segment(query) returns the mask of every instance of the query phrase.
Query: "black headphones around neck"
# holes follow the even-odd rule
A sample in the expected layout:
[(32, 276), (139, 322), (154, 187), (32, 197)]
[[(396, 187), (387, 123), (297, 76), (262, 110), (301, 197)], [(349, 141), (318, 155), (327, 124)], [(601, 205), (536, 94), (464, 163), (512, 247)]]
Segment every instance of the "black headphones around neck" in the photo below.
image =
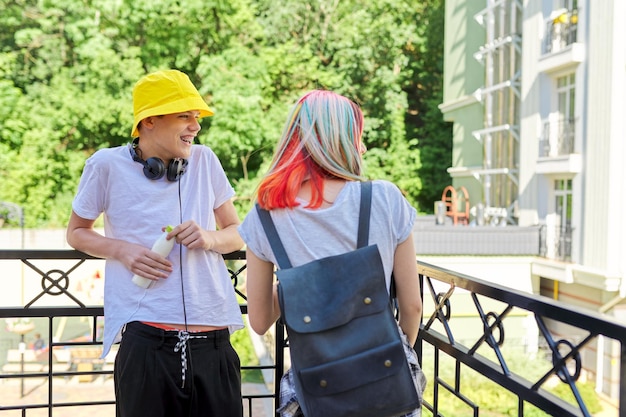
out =
[(144, 160), (137, 154), (136, 149), (139, 143), (139, 138), (135, 138), (129, 147), (131, 156), (133, 160), (143, 165), (143, 172), (146, 177), (151, 180), (157, 180), (161, 178), (165, 175), (168, 181), (174, 182), (180, 179), (180, 178), (184, 173), (188, 164), (188, 160), (180, 158), (172, 159), (166, 168), (165, 164), (161, 158), (153, 157)]

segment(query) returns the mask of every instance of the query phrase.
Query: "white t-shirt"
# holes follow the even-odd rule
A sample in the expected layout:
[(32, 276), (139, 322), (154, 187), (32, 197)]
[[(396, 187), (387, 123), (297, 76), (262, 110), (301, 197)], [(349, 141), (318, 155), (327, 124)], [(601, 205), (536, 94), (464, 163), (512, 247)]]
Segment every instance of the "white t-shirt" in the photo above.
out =
[[(162, 228), (168, 225), (176, 226), (182, 222), (193, 219), (205, 230), (216, 230), (215, 210), (234, 196), (234, 191), (228, 180), (218, 159), (211, 149), (202, 145), (193, 145), (187, 168), (179, 181), (171, 182), (164, 177), (158, 180), (149, 180), (143, 173), (143, 165), (132, 160), (129, 147), (125, 146), (99, 150), (87, 160), (73, 204), (73, 211), (82, 218), (95, 219), (103, 212), (105, 236), (140, 244), (150, 249), (162, 232)], [(107, 354), (112, 344), (120, 341), (122, 326), (131, 321), (144, 321), (219, 326), (227, 326), (231, 333), (244, 326), (232, 283), (222, 256), (214, 251), (194, 250), (176, 244), (168, 257), (174, 264), (173, 271), (168, 278), (159, 280), (146, 290), (131, 283), (132, 272), (117, 260), (107, 259), (105, 269), (104, 303), (105, 321), (103, 357)]]
[[(300, 201), (301, 205), (291, 209), (276, 209), (269, 211), (293, 268), (320, 258), (341, 254), (356, 249), (360, 195), (360, 183), (351, 181), (346, 183), (331, 206), (327, 208), (313, 209), (303, 208), (308, 202)], [(368, 245), (377, 244), (383, 261), (387, 285), (389, 289), (395, 251), (398, 244), (410, 237), (417, 211), (409, 204), (395, 184), (381, 180), (373, 181), (369, 237)], [(277, 262), (259, 219), (256, 209), (252, 209), (238, 228), (239, 232), (246, 244), (258, 257), (275, 265)]]

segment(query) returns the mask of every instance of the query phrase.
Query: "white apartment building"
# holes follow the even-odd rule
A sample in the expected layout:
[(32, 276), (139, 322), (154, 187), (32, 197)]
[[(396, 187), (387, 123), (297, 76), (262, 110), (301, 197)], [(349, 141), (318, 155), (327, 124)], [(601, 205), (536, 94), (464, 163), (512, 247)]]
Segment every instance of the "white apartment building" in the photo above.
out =
[[(448, 169), (454, 187), (463, 201), (461, 190), (466, 189), (471, 210), (469, 225), (439, 226), (445, 241), (457, 239), (448, 231), (466, 229), (467, 248), (456, 253), (446, 252), (446, 247), (433, 251), (428, 249), (428, 242), (418, 246), (418, 257), (424, 261), (554, 298), (561, 301), (626, 319), (626, 130), (622, 124), (626, 119), (626, 0), (446, 0), (444, 71), (444, 101), (440, 106), (444, 118), (453, 123), (453, 162)], [(596, 381), (597, 390), (611, 397), (619, 377), (609, 365), (614, 346), (594, 346), (584, 368)], [(519, 230), (537, 231), (540, 242), (536, 251), (515, 252), (515, 246), (521, 244)], [(476, 245), (478, 235), (489, 241), (502, 235), (509, 239), (490, 254)], [(421, 235), (438, 229), (431, 225), (416, 229), (416, 243)], [(577, 337), (565, 329), (553, 328), (562, 337)]]

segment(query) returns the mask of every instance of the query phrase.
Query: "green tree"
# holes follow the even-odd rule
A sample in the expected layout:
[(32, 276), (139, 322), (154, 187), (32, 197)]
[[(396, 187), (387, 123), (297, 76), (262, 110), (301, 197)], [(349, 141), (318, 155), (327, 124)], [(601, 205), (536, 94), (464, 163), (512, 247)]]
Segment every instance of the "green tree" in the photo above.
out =
[[(273, 80), (282, 82), (276, 90), (293, 90), (298, 93), (313, 88), (325, 88), (332, 89), (357, 101), (363, 108), (366, 118), (364, 141), (369, 149), (365, 156), (369, 175), (390, 180), (398, 184), (413, 203), (417, 203), (417, 196), (421, 186), (415, 172), (419, 162), (419, 152), (415, 145), (415, 138), (407, 137), (406, 121), (405, 116), (408, 111), (407, 93), (403, 90), (404, 70), (408, 62), (405, 47), (418, 41), (414, 17), (414, 2), (393, 0), (356, 1), (318, 0), (305, 3), (295, 0), (287, 0), (279, 4), (275, 2), (260, 2), (260, 18), (268, 33), (268, 45), (278, 48), (288, 47), (287, 54), (307, 57), (294, 65), (294, 71), (289, 71), (290, 65), (282, 66), (281, 78)], [(300, 70), (304, 62), (308, 66), (307, 71)]]
[(414, 176), (420, 179), (420, 187), (414, 194), (416, 205), (425, 212), (432, 213), (434, 209), (434, 202), (440, 200), (442, 190), (452, 182), (446, 169), (452, 165), (452, 124), (444, 121), (438, 106), (443, 100), (443, 55), (444, 0), (426, 0), (416, 6), (410, 18), (417, 22), (417, 42), (405, 45), (404, 52), (408, 59), (408, 63), (403, 75), (402, 89), (407, 93), (409, 107), (405, 117), (409, 141), (420, 151), (420, 162), (415, 167)]
[(27, 226), (64, 226), (85, 159), (99, 148), (122, 145), (129, 141), (132, 121), (131, 93), (134, 82), (149, 71), (174, 67), (187, 73), (214, 110), (216, 116), (203, 120), (199, 141), (213, 147), (237, 190), (239, 212), (243, 215), (251, 204), (259, 175), (264, 173), (282, 128), (289, 106), (305, 91), (316, 88), (332, 89), (359, 102), (366, 116), (364, 140), (369, 150), (365, 155), (368, 175), (393, 180), (420, 211), (432, 211), (432, 202), (447, 181), (445, 171), (450, 159), (450, 133), (437, 107), (441, 98), (443, 0), (431, 0), (417, 3), (407, 0), (287, 0), (280, 2), (265, 0), (190, 0), (182, 3), (174, 0), (96, 0), (92, 1), (60, 0), (54, 1), (0, 0), (3, 12), (0, 16), (0, 159), (1, 163), (0, 200), (7, 200), (25, 207)]

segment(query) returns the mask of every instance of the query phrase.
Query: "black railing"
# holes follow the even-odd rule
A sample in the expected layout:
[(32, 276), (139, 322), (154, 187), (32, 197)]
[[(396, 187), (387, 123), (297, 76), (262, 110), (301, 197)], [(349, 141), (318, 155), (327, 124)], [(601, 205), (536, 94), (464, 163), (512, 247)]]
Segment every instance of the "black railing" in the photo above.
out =
[[(416, 348), (428, 380), (423, 415), (446, 416), (473, 415), (503, 415), (493, 409), (504, 405), (505, 400), (484, 401), (486, 391), (505, 392), (518, 416), (526, 416), (533, 409), (540, 410), (531, 415), (592, 416), (598, 405), (585, 389), (584, 378), (596, 380), (595, 388), (618, 404), (615, 415), (626, 417), (624, 377), (626, 373), (626, 326), (610, 317), (567, 305), (547, 298), (515, 290), (424, 263), (418, 263), (424, 303), (424, 317)], [(43, 378), (48, 400), (29, 401), (28, 391), (18, 403), (9, 404), (0, 393), (0, 411), (14, 410), (26, 417), (31, 410), (47, 409), (50, 417), (55, 410), (79, 407), (114, 407), (114, 398), (85, 397), (73, 402), (56, 398), (54, 392), (63, 379), (79, 377), (95, 379), (112, 377), (112, 369), (97, 361), (88, 370), (55, 366), (55, 351), (65, 349), (73, 350), (100, 346), (99, 325), (103, 312), (102, 307), (85, 306), (71, 290), (70, 278), (80, 265), (97, 260), (77, 251), (40, 251), (0, 250), (0, 270), (7, 271), (2, 265), (8, 262), (19, 262), (29, 268), (21, 280), (39, 279), (42, 288), (17, 307), (0, 307), (0, 319), (19, 318), (45, 320), (51, 336), (56, 319), (79, 317), (89, 319), (91, 336), (78, 340), (52, 341), (41, 362), (41, 368), (35, 370), (19, 368), (0, 374), (0, 385), (7, 381), (18, 383)], [(272, 371), (273, 376), (268, 393), (243, 395), (244, 407), (248, 416), (262, 417), (275, 413), (259, 412), (253, 405), (261, 401), (273, 401), (273, 411), (283, 369), (286, 344), (282, 326), (277, 325), (274, 333), (272, 363), (259, 365), (242, 364), (242, 370)], [(245, 268), (243, 251), (226, 256), (235, 289), (245, 299), (239, 289)], [(37, 306), (42, 297), (52, 295), (67, 300), (70, 305), (61, 307)], [(47, 269), (38, 265), (41, 260), (72, 264)], [(2, 276), (4, 288), (21, 278), (6, 273)], [(248, 313), (245, 302), (241, 304), (242, 314)]]
[[(19, 401), (10, 401), (0, 395), (0, 411), (20, 411), (25, 416), (29, 410), (48, 409), (48, 415), (53, 416), (53, 410), (101, 406), (114, 407), (115, 399), (87, 398), (74, 402), (54, 400), (57, 387), (72, 378), (94, 381), (112, 378), (112, 361), (99, 358), (102, 342), (100, 331), (104, 312), (102, 306), (88, 306), (81, 298), (80, 292), (75, 291), (72, 284), (79, 280), (80, 268), (98, 259), (75, 250), (0, 250), (0, 261), (20, 261), (26, 269), (21, 278), (9, 273), (21, 268), (1, 268), (6, 262), (0, 262), (0, 270), (4, 270), (2, 287), (6, 288), (22, 278), (30, 290), (22, 306), (0, 308), (0, 324), (7, 318), (12, 324), (6, 329), (20, 335), (18, 340), (0, 340), (0, 352), (7, 351), (7, 360), (0, 358), (3, 370), (0, 374), (0, 384), (12, 381), (19, 384)], [(68, 318), (87, 320), (91, 323), (90, 335), (68, 340), (54, 341), (52, 336), (59, 320)], [(241, 292), (240, 277), (245, 268), (245, 252), (240, 251), (225, 256), (235, 291), (244, 301), (240, 306), (242, 314), (247, 314), (246, 296)], [(39, 352), (35, 361), (25, 357), (32, 356), (32, 349), (26, 347), (24, 332), (33, 332), (32, 326), (45, 320), (50, 342), (44, 351)], [(252, 365), (242, 363), (242, 372), (250, 371), (273, 372), (273, 381), (279, 381), (283, 371), (283, 360), (284, 343), (277, 342), (271, 356), (275, 359), (273, 364)], [(276, 388), (266, 392), (243, 394), (244, 407), (247, 416), (254, 416), (255, 403), (269, 401), (273, 404), (270, 408), (275, 409)], [(39, 390), (46, 386), (48, 400), (35, 403), (28, 403), (28, 394), (34, 389), (28, 381), (42, 381), (34, 386)], [(274, 330), (277, 341), (285, 341), (283, 327), (277, 324)], [(67, 306), (49, 307), (51, 297), (59, 304), (67, 304)], [(49, 261), (65, 264), (61, 268), (56, 265), (50, 269)], [(10, 352), (16, 353), (17, 358), (9, 361)], [(110, 408), (110, 415), (114, 415), (114, 408)], [(57, 359), (63, 353), (64, 360)], [(268, 409), (259, 405), (256, 409)]]
[(575, 135), (576, 119), (561, 118), (557, 121), (545, 121), (543, 125), (543, 133), (539, 140), (539, 157), (555, 157), (568, 155), (574, 153)]
[[(420, 335), (422, 342), (417, 348), (433, 347), (432, 397), (426, 399), (425, 407), (435, 415), (478, 415), (482, 409), (489, 415), (513, 415), (495, 413), (490, 408), (498, 405), (479, 401), (485, 396), (477, 392), (478, 380), (484, 379), (511, 394), (507, 410), (517, 410), (517, 416), (537, 415), (533, 408), (554, 416), (593, 416), (599, 406), (594, 395), (582, 394), (586, 378), (597, 380), (593, 388), (613, 397), (613, 401), (618, 404), (613, 415), (626, 416), (626, 388), (624, 384), (626, 373), (626, 325), (613, 318), (543, 297), (526, 293), (430, 265), (420, 263), (419, 270), (423, 286), (425, 307), (428, 301), (433, 306), (431, 314), (425, 314)], [(442, 390), (448, 393), (462, 405), (462, 410), (441, 412), (451, 401), (441, 402)], [(442, 356), (450, 360), (453, 371), (445, 373)], [(479, 317), (478, 325), (471, 327), (465, 317)], [(431, 366), (425, 352), (420, 352), (425, 369)], [(514, 335), (521, 327), (525, 330), (522, 337)]]
[(570, 262), (572, 258), (572, 244), (574, 228), (570, 225), (549, 227), (542, 224), (540, 232), (540, 255), (547, 258), (566, 262)]

